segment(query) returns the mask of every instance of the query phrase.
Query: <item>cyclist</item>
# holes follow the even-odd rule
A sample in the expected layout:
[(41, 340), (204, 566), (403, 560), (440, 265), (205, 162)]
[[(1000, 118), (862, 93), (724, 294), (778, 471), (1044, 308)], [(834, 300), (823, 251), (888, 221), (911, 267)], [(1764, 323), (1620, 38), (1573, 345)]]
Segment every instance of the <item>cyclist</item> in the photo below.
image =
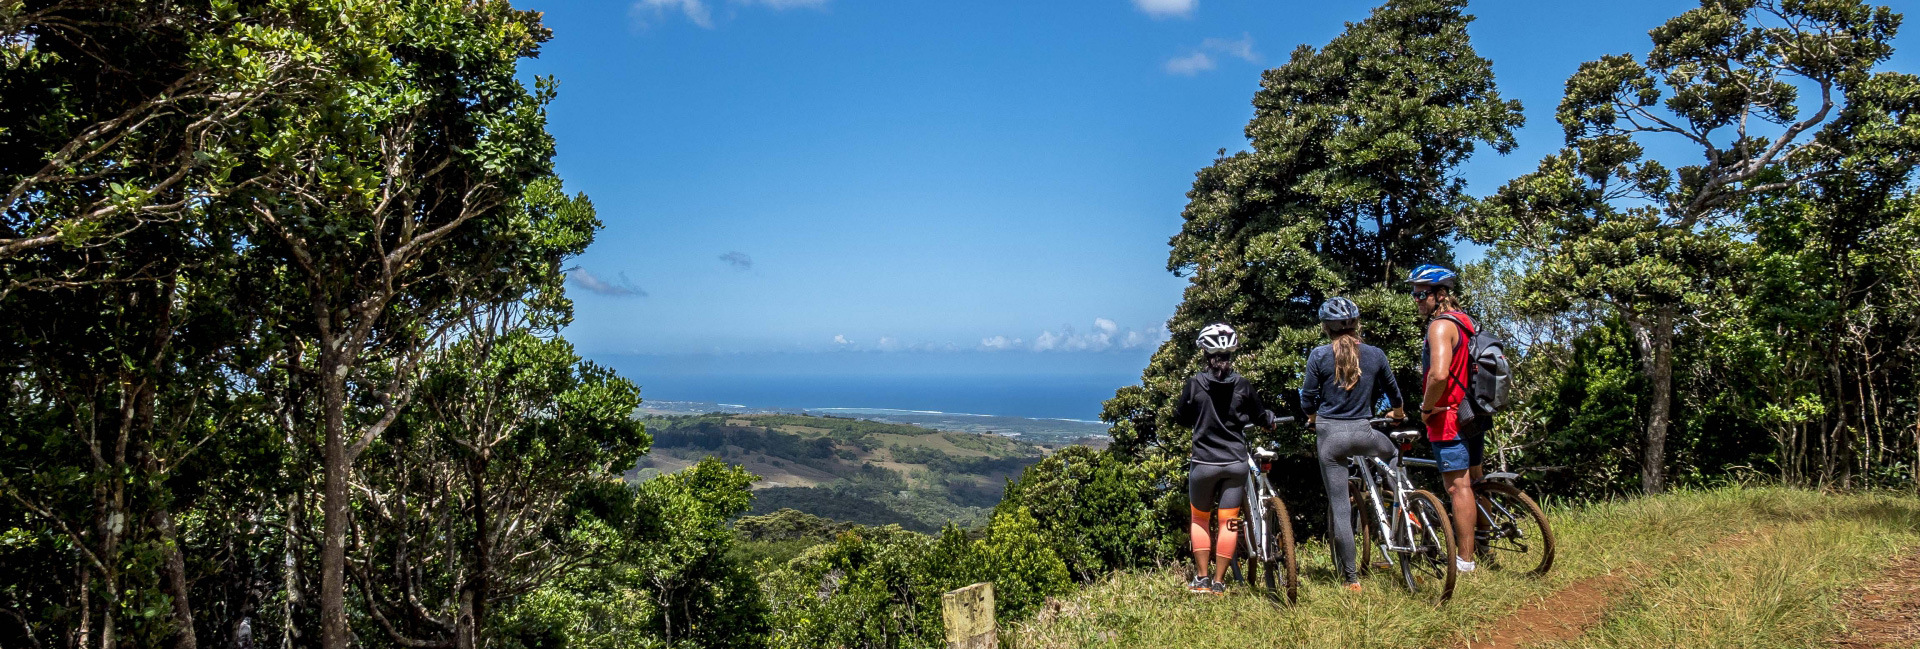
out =
[[(1205, 356), (1205, 368), (1188, 379), (1176, 406), (1176, 422), (1193, 428), (1189, 481), (1191, 549), (1196, 568), (1189, 590), (1198, 593), (1224, 594), (1224, 574), (1237, 546), (1239, 517), (1247, 477), (1243, 461), (1248, 454), (1244, 431), (1250, 424), (1270, 428), (1276, 424), (1275, 415), (1262, 404), (1250, 381), (1233, 370), (1233, 354), (1240, 344), (1236, 331), (1224, 322), (1203, 327), (1197, 341)], [(1217, 514), (1218, 534), (1210, 534), (1212, 520)]]
[(1311, 350), (1307, 360), (1300, 404), (1316, 432), (1319, 463), (1329, 501), (1329, 511), (1338, 566), (1348, 590), (1360, 592), (1350, 509), (1348, 457), (1369, 456), (1390, 459), (1397, 451), (1386, 437), (1371, 427), (1369, 420), (1380, 397), (1385, 395), (1392, 409), (1388, 417), (1403, 418), (1403, 399), (1382, 349), (1362, 343), (1359, 307), (1345, 297), (1333, 297), (1319, 308), (1319, 319), (1331, 342)]
[(1414, 269), (1408, 278), (1419, 312), (1427, 321), (1421, 356), (1423, 387), (1420, 410), (1451, 505), (1456, 539), (1456, 569), (1461, 573), (1474, 572), (1475, 530), (1478, 516), (1472, 484), (1483, 476), (1485, 418), (1479, 418), (1464, 427), (1458, 420), (1458, 411), (1469, 379), (1470, 361), (1465, 349), (1475, 325), (1471, 318), (1459, 310), (1455, 292), (1458, 275), (1445, 267), (1429, 264)]

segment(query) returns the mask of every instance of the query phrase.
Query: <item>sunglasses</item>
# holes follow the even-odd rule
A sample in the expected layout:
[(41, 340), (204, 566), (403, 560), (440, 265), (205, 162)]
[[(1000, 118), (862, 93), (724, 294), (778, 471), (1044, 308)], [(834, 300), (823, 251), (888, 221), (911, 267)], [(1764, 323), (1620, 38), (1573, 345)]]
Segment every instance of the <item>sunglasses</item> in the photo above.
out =
[(1416, 289), (1411, 291), (1411, 296), (1417, 301), (1426, 299), (1435, 292), (1431, 289)]

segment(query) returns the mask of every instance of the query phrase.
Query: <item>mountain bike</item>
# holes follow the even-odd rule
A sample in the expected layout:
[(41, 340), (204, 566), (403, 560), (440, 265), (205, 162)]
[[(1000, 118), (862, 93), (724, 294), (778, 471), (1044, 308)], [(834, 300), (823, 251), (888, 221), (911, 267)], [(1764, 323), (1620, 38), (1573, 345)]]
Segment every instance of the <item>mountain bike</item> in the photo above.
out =
[[(1373, 553), (1377, 550), (1388, 568), (1398, 566), (1403, 584), (1412, 595), (1430, 597), (1439, 605), (1450, 600), (1457, 577), (1451, 525), (1439, 498), (1427, 491), (1414, 488), (1402, 464), (1403, 458), (1397, 455), (1389, 460), (1364, 456), (1349, 457), (1353, 526), (1358, 554), (1356, 564), (1363, 574), (1371, 573)], [(1421, 433), (1413, 430), (1384, 430), (1398, 447), (1406, 450)], [(1374, 425), (1397, 421), (1376, 419)]]
[[(1536, 502), (1514, 484), (1519, 474), (1508, 472), (1489, 472), (1473, 483), (1480, 526), (1475, 526), (1476, 561), (1486, 561), (1490, 570), (1502, 570), (1510, 567), (1525, 570), (1534, 576), (1544, 576), (1551, 568), (1555, 558), (1555, 539), (1546, 515)], [(1437, 462), (1431, 459), (1403, 457), (1403, 466), (1438, 468)], [(1374, 420), (1392, 425), (1405, 425), (1393, 420)]]
[[(1242, 459), (1247, 470), (1246, 503), (1241, 512), (1242, 533), (1239, 538), (1239, 552), (1230, 565), (1234, 579), (1244, 581), (1248, 586), (1258, 588), (1263, 584), (1269, 598), (1289, 604), (1297, 602), (1298, 578), (1294, 538), (1288, 510), (1267, 476), (1277, 455), (1273, 444), (1253, 451)], [(1247, 560), (1244, 577), (1241, 568), (1242, 558)], [(1291, 422), (1293, 417), (1277, 419), (1281, 422)]]

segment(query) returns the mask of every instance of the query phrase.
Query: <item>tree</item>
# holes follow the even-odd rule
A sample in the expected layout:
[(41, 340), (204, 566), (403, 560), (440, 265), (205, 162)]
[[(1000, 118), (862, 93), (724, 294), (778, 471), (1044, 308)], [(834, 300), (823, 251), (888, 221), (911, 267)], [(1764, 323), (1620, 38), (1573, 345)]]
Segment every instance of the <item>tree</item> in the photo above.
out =
[(1886, 71), (1848, 89), (1848, 108), (1825, 133), (1810, 168), (1821, 172), (1803, 184), (1748, 201), (1740, 215), (1747, 241), (1740, 248), (1739, 273), (1705, 322), (1713, 390), (1770, 433), (1775, 442), (1773, 462), (1787, 482), (1852, 485), (1858, 477), (1884, 485), (1913, 465), (1899, 449), (1915, 441), (1904, 434), (1914, 410), (1900, 395), (1914, 394), (1911, 375), (1920, 328), (1910, 301), (1920, 276), (1913, 273), (1911, 250), (1916, 225), (1912, 197), (1920, 140), (1913, 128), (1920, 120), (1920, 78)]
[(1116, 570), (1163, 563), (1177, 558), (1186, 542), (1182, 525), (1187, 519), (1184, 491), (1165, 487), (1179, 482), (1182, 459), (1166, 458), (1138, 462), (1109, 452), (1076, 445), (1060, 450), (1023, 471), (1018, 480), (1011, 480), (995, 513), (1010, 516), (1016, 508), (1034, 520), (1039, 532), (1058, 553), (1073, 577), (1086, 583)]
[[(648, 438), (631, 414), (640, 403), (638, 387), (579, 357), (554, 333), (563, 319), (538, 314), (530, 304), (492, 306), (470, 317), (460, 339), (433, 352), (425, 363), (424, 380), (411, 409), (369, 449), (370, 464), (353, 483), (362, 498), (355, 524), (359, 536), (348, 559), (366, 611), (392, 641), (405, 646), (448, 646), (466, 649), (486, 645), (490, 612), (580, 565), (607, 561), (602, 545), (565, 532), (573, 498), (615, 479), (646, 451)], [(548, 319), (547, 327), (534, 328), (533, 320)]]
[(592, 227), (556, 202), (538, 183), (551, 181), (552, 138), (544, 130), (545, 106), (554, 96), (551, 81), (540, 80), (529, 90), (515, 76), (517, 59), (533, 55), (549, 34), (535, 13), (515, 10), (505, 2), (448, 2), (399, 3), (334, 2), (290, 16), (296, 30), (278, 44), (287, 56), (314, 61), (311, 73), (298, 79), (294, 99), (257, 113), (237, 167), (256, 182), (221, 205), (250, 214), (258, 277), (274, 279), (275, 328), (292, 345), (282, 362), (311, 381), (318, 430), (295, 431), (314, 440), (321, 470), (320, 605), (322, 645), (338, 649), (348, 644), (345, 568), (350, 499), (348, 489), (357, 459), (404, 411), (418, 383), (421, 358), (477, 305), (511, 298), (591, 239), (576, 232), (545, 232), (553, 222)]
[[(1789, 189), (1830, 172), (1812, 164), (1833, 139), (1826, 136), (1845, 97), (1870, 79), (1872, 68), (1890, 56), (1898, 15), (1860, 2), (1805, 2), (1797, 0), (1708, 0), (1650, 32), (1653, 47), (1642, 61), (1620, 54), (1585, 63), (1569, 81), (1557, 113), (1568, 147), (1542, 161), (1537, 171), (1511, 181), (1468, 213), (1465, 230), (1469, 236), (1523, 261), (1527, 275), (1516, 286), (1521, 307), (1538, 312), (1562, 311), (1583, 304), (1602, 304), (1617, 310), (1631, 327), (1651, 392), (1640, 459), (1642, 489), (1657, 494), (1667, 487), (1667, 436), (1672, 421), (1674, 349), (1677, 328), (1728, 273), (1737, 211), (1752, 197)], [(1664, 137), (1701, 154), (1702, 164), (1672, 166), (1648, 158), (1642, 141)], [(1803, 113), (1801, 88), (1815, 91), (1812, 111)]]
[[(0, 261), (52, 246), (94, 246), (149, 226), (194, 218), (200, 206), (246, 185), (228, 175), (221, 153), (245, 133), (249, 115), (262, 104), (273, 102), (306, 63), (297, 57), (275, 56), (271, 32), (248, 28), (250, 23), (277, 10), (263, 7), (244, 13), (231, 6), (92, 0), (56, 0), (0, 5), (0, 63), (6, 74), (0, 85), (0, 230)], [(24, 286), (55, 286), (72, 278), (28, 274), (9, 276), (0, 293)]]
[[(262, 32), (246, 28), (257, 16), (201, 5), (65, 0), (0, 6), (0, 191), (0, 328), (0, 364), (8, 392), (0, 496), (28, 528), (51, 531), (49, 560), (73, 562), (66, 587), (16, 595), (12, 604), (31, 642), (38, 630), (108, 647), (121, 642), (197, 647), (195, 609), (181, 523), (207, 487), (234, 467), (225, 461), (257, 455), (263, 430), (250, 425), (249, 385), (234, 363), (256, 346), (246, 305), (228, 302), (243, 283), (236, 255), (235, 218), (207, 205), (245, 183), (224, 173), (221, 155), (244, 128), (246, 112), (275, 98), (297, 62), (268, 55)], [(25, 616), (36, 607), (59, 607), (79, 613), (65, 620)]]
[[(1343, 294), (1356, 298), (1366, 315), (1368, 337), (1387, 350), (1397, 367), (1412, 367), (1421, 331), (1413, 307), (1397, 294), (1406, 271), (1421, 263), (1447, 263), (1454, 212), (1466, 198), (1454, 170), (1482, 143), (1504, 152), (1513, 146), (1511, 129), (1522, 123), (1518, 103), (1499, 99), (1488, 60), (1475, 55), (1468, 38), (1464, 2), (1449, 0), (1393, 0), (1319, 50), (1302, 45), (1287, 64), (1266, 72), (1253, 102), (1257, 114), (1245, 129), (1253, 150), (1222, 157), (1197, 174), (1180, 233), (1172, 238), (1168, 270), (1192, 277), (1183, 301), (1168, 324), (1173, 337), (1155, 353), (1138, 386), (1123, 387), (1103, 408), (1119, 453), (1185, 456), (1190, 440), (1173, 425), (1173, 403), (1185, 378), (1201, 366), (1192, 338), (1208, 322), (1227, 320), (1239, 330), (1243, 344), (1237, 367), (1268, 397), (1291, 393), (1308, 349), (1321, 339), (1314, 310), (1325, 297)], [(1294, 435), (1284, 440), (1289, 450), (1312, 449), (1308, 436)]]

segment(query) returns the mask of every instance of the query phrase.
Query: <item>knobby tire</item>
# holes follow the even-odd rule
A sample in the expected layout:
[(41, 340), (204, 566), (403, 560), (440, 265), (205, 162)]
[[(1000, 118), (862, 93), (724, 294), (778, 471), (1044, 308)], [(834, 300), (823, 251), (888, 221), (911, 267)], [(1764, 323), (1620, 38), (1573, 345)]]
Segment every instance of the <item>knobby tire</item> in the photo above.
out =
[(1418, 595), (1425, 594), (1435, 597), (1435, 604), (1445, 604), (1451, 597), (1457, 576), (1452, 527), (1439, 498), (1423, 489), (1408, 493), (1408, 507), (1421, 526), (1413, 530), (1415, 546), (1421, 548), (1419, 552), (1403, 554), (1401, 564), (1402, 575), (1409, 592)]
[(1283, 502), (1278, 497), (1268, 497), (1266, 510), (1267, 528), (1276, 546), (1273, 559), (1264, 566), (1266, 587), (1270, 597), (1290, 605), (1297, 602), (1298, 584), (1296, 549), (1288, 512)]
[[(1522, 520), (1513, 521), (1526, 533), (1525, 526), (1529, 519), (1536, 529), (1532, 537), (1523, 540), (1527, 547), (1525, 552), (1520, 551), (1517, 543), (1503, 543), (1501, 539), (1488, 539), (1487, 546), (1488, 555), (1494, 559), (1493, 568), (1498, 569), (1506, 565), (1510, 556), (1516, 559), (1515, 566), (1520, 567), (1535, 561), (1528, 574), (1541, 577), (1549, 572), (1555, 559), (1555, 538), (1543, 511), (1534, 500), (1514, 486), (1498, 482), (1485, 482), (1478, 486), (1478, 491), (1490, 500), (1506, 508)], [(1490, 525), (1497, 525), (1502, 521), (1490, 521)], [(1489, 516), (1495, 515), (1490, 507)]]

